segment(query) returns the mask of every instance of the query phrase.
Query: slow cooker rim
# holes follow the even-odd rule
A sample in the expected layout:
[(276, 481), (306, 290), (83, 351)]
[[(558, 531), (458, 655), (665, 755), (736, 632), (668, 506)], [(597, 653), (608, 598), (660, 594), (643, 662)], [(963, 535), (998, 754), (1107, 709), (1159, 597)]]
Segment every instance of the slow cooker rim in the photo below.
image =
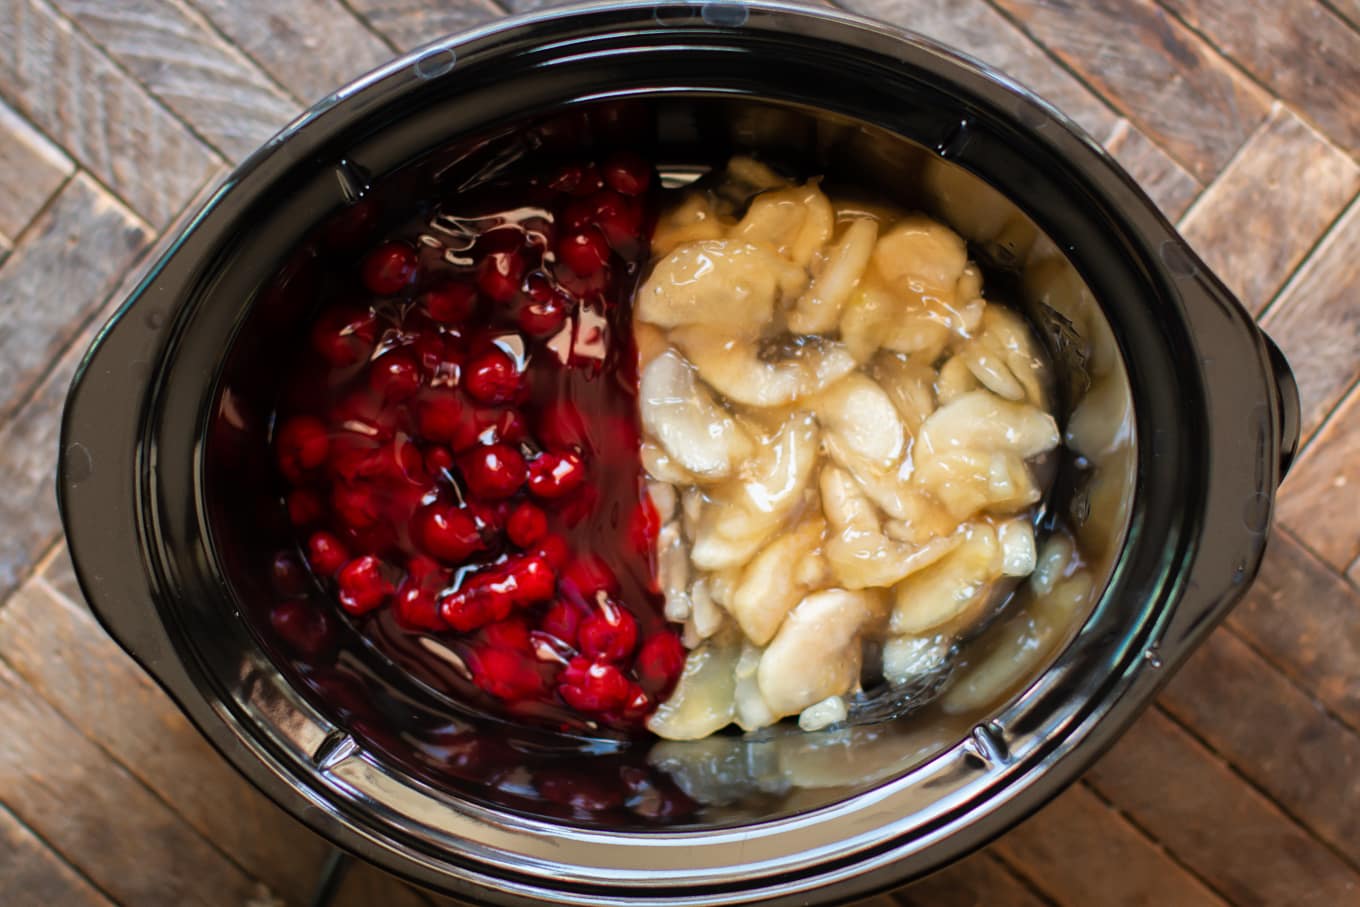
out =
[[(434, 46), (438, 47), (451, 46), (456, 45), (460, 46), (464, 43), (471, 40), (481, 34), (495, 35), (503, 30), (507, 31), (519, 27), (538, 22), (547, 21), (555, 19), (564, 14), (560, 13), (554, 13), (546, 15), (530, 17), (515, 20), (510, 20), (471, 36), (453, 40), (446, 42), (440, 42)], [(406, 66), (412, 65), (412, 61), (417, 61), (424, 58), (430, 52), (427, 50), (410, 56), (389, 67), (377, 76), (372, 78), (378, 78), (384, 74), (390, 75), (395, 74), (399, 74), (404, 70)], [(782, 7), (775, 5), (758, 4), (760, 5), (753, 5), (752, 9), (763, 12), (767, 10), (772, 11), (784, 11)], [(813, 14), (811, 10), (796, 10), (796, 15), (805, 17)], [(239, 172), (236, 179), (243, 178), (252, 165), (248, 164), (243, 170)], [(143, 292), (149, 286), (155, 275), (147, 280), (143, 285), (139, 292)], [(851, 18), (849, 17), (829, 17), (819, 12), (813, 18)], [(634, 5), (629, 9), (651, 9), (646, 5)], [(295, 130), (309, 121), (300, 121), (299, 124), (295, 124), (290, 130)], [(1065, 129), (1071, 130), (1071, 123), (1061, 122)], [(1015, 88), (1007, 83), (1004, 87), (1008, 90), (1013, 92)], [(67, 465), (66, 461), (67, 457), (63, 457), (63, 468)], [(1032, 103), (1042, 104), (1036, 100), (1031, 99)], [(213, 203), (221, 199), (220, 193)], [(63, 495), (63, 504), (66, 504), (65, 495)], [(82, 583), (86, 580), (82, 572)], [(277, 145), (277, 140), (270, 145), (273, 146)], [(66, 451), (66, 445), (63, 443), (63, 450)], [(1089, 144), (1089, 139), (1083, 140)], [(253, 163), (259, 164), (258, 159)], [(99, 596), (92, 596), (92, 600)], [(860, 24), (857, 19), (855, 24)], [(340, 95), (346, 95), (343, 91)], [(63, 427), (69, 429), (69, 425)], [(201, 215), (199, 221), (203, 220)], [(1104, 152), (1099, 152), (1102, 156)], [(224, 717), (219, 714), (219, 718)], [(614, 8), (616, 12), (618, 8)]]

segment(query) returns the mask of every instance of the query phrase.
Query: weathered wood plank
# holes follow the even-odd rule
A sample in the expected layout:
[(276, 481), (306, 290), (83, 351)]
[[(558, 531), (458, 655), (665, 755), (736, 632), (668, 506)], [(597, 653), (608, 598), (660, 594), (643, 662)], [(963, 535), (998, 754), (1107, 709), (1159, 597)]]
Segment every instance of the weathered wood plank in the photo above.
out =
[(1360, 865), (1360, 735), (1338, 722), (1227, 629), (1212, 634), (1160, 696), (1160, 704), (1311, 830), (1349, 858), (1353, 865)]
[(1236, 905), (1331, 905), (1355, 902), (1360, 896), (1360, 875), (1283, 814), (1159, 711), (1148, 712), (1088, 774), (1087, 781)]
[(38, 575), (62, 597), (81, 608), (88, 608), (78, 584), (68, 547), (63, 540), (54, 546), (38, 569)]
[(1164, 215), (1173, 222), (1180, 218), (1201, 191), (1202, 185), (1183, 167), (1126, 119), (1120, 118), (1105, 146), (1158, 206)]
[(169, 699), (96, 624), (91, 614), (69, 603), (38, 578), (24, 584), (0, 611), (0, 655), (39, 695), (172, 807), (192, 826), (254, 876), (291, 901), (306, 902), (327, 849), (324, 843), (250, 786), (206, 742)]
[(1280, 2), (1276, 0), (1160, 0), (1193, 28), (1209, 36), (1218, 50), (1241, 65), (1280, 97), (1320, 125), (1324, 132), (1352, 153), (1360, 152), (1360, 111), (1357, 107), (1357, 92), (1360, 87), (1360, 32), (1348, 27), (1346, 22), (1319, 2)]
[(214, 166), (216, 156), (129, 77), (114, 66), (94, 44), (42, 0), (15, 0), (0, 6), (0, 93), (153, 226), (161, 228), (196, 190)]
[(77, 873), (46, 845), (21, 824), (8, 810), (0, 807), (0, 902), (10, 907), (114, 907), (111, 902)]
[(240, 160), (293, 118), (299, 110), (299, 104), (274, 86), (242, 52), (222, 41), (200, 17), (173, 0), (53, 0), (54, 4), (175, 113), (231, 160)]
[(255, 883), (202, 838), (128, 773), (69, 724), (6, 665), (0, 664), (0, 724), (7, 729), (5, 745), (0, 748), (0, 795), (19, 819), (116, 900), (126, 904), (164, 904), (238, 907), (254, 894)]
[(0, 270), (0, 420), (12, 412), (30, 392), (42, 374), (87, 321), (129, 267), (150, 243), (150, 230), (85, 174), (77, 174), (34, 224)]
[(1048, 47), (1205, 184), (1219, 172), (1265, 116), (1269, 104), (1267, 95), (1216, 54), (1205, 42), (1149, 0), (1092, 0), (1078, 4), (1067, 0), (995, 0), (1044, 45)]
[(63, 152), (5, 104), (0, 103), (0, 240), (15, 240), (73, 171), (74, 165)]
[(966, 858), (924, 879), (893, 893), (892, 898), (903, 907), (989, 907), (993, 905), (1011, 907), (1042, 907), (1046, 902), (1031, 892), (991, 853), (985, 851)]
[(1066, 791), (1023, 824), (993, 844), (994, 848), (1058, 903), (1066, 905), (1129, 904), (1223, 905), (1223, 901), (1175, 862), (1087, 788), (1078, 784)]
[(432, 0), (350, 0), (349, 5), (378, 31), (403, 50), (409, 50), (448, 34), (466, 29), (502, 17), (505, 12), (490, 0), (463, 0), (457, 3), (443, 3)]
[(1360, 680), (1355, 667), (1360, 664), (1360, 591), (1305, 549), (1288, 531), (1276, 531), (1269, 544), (1260, 574), (1250, 592), (1227, 620), (1233, 629), (1353, 728), (1360, 731)]
[(272, 0), (190, 0), (197, 9), (276, 80), (304, 102), (313, 103), (343, 85), (392, 58), (392, 50), (337, 0), (295, 0), (283, 7)]
[(1339, 572), (1345, 571), (1360, 554), (1360, 528), (1355, 517), (1360, 510), (1360, 390), (1360, 385), (1352, 390), (1339, 408), (1329, 418), (1291, 472), (1284, 486), (1278, 509), (1280, 521)]
[(1261, 322), (1288, 357), (1298, 383), (1302, 403), (1301, 425), (1305, 438), (1311, 435), (1360, 374), (1360, 305), (1356, 302), (1360, 284), (1360, 200), (1350, 206), (1292, 279)]
[(1215, 272), (1252, 312), (1260, 312), (1360, 187), (1360, 166), (1314, 131), (1285, 106), (1276, 104), (1269, 118), (1194, 205), (1182, 222), (1182, 232)]

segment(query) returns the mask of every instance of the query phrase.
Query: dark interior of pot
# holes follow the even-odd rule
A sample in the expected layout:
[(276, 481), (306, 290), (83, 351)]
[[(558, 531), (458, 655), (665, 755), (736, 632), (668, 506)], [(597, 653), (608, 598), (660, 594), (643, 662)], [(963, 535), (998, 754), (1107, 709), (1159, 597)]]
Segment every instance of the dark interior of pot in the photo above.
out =
[[(929, 149), (869, 126), (773, 103), (660, 94), (626, 106), (618, 135), (598, 133), (585, 141), (645, 151), (671, 185), (682, 185), (737, 153), (750, 153), (795, 177), (820, 177), (934, 216), (961, 233), (984, 273), (987, 296), (1023, 313), (1054, 364), (1058, 421), (1064, 436), (1054, 480), (1039, 517), (1039, 538), (1072, 538), (1076, 546), (1044, 548), (1056, 559), (1047, 576), (1024, 583), (1001, 612), (963, 646), (946, 688), (931, 704), (895, 721), (804, 732), (790, 722), (746, 736), (732, 728), (703, 740), (678, 742), (558, 733), (505, 721), (481, 710), (463, 676), (439, 658), (439, 634), (414, 635), (400, 660), (375, 646), (307, 571), (293, 536), (268, 443), (279, 384), (321, 300), (343, 292), (353, 273), (352, 252), (338, 251), (325, 238), (354, 226), (356, 205), (377, 215), (372, 231), (415, 217), (475, 173), (512, 159), (538, 133), (523, 122), (474, 137), (457, 137), (384, 176), (343, 164), (334, 172), (351, 205), (317, 214), (304, 231), (292, 220), (261, 218), (257, 229), (276, 232), (280, 256), (231, 340), (206, 436), (203, 465), (214, 552), (234, 598), (269, 659), (316, 710), (349, 734), (392, 773), (473, 802), (547, 820), (627, 831), (740, 824), (813, 810), (874, 787), (968, 737), (972, 728), (1022, 692), (1077, 632), (1111, 574), (1124, 539), (1134, 487), (1134, 431), (1128, 374), (1108, 322), (1062, 251), (1001, 193)], [(289, 645), (275, 629), (283, 605), (326, 628), (314, 646)]]

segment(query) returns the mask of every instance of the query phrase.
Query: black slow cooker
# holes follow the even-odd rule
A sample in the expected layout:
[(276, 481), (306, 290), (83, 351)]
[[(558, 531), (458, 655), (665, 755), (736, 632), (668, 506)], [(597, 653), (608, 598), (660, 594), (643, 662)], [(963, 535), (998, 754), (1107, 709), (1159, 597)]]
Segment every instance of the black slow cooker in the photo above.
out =
[[(330, 96), (244, 162), (189, 224), (99, 336), (71, 388), (63, 428), (58, 495), (80, 582), (99, 620), (238, 769), (277, 803), (339, 846), (419, 883), (481, 902), (587, 904), (818, 903), (866, 895), (929, 872), (980, 846), (1060, 792), (1114, 740), (1246, 589), (1262, 557), (1276, 488), (1298, 442), (1298, 395), (1282, 355), (1109, 155), (1066, 118), (995, 71), (918, 37), (839, 13), (768, 3), (615, 4), (513, 19), (426, 46)], [(364, 199), (409, 200), (447, 189), (477, 150), (512, 148), (533, 121), (622, 99), (642, 113), (627, 128), (676, 179), (749, 151), (806, 173), (851, 178), (954, 225), (997, 287), (1027, 313), (1056, 363), (1067, 443), (1049, 510), (1082, 540), (1096, 578), (1094, 602), (986, 702), (932, 709), (885, 725), (726, 738), (648, 749), (518, 728), (463, 710), (353, 638), (312, 657), (279, 649), (266, 618), (280, 592), (279, 552), (289, 547), (267, 453), (271, 396), (313, 302), (294, 252)], [(594, 816), (532, 795), (546, 772), (568, 785), (631, 778), (632, 807)], [(987, 633), (1042, 619), (1042, 595)], [(657, 805), (682, 801), (694, 807), (680, 816)]]

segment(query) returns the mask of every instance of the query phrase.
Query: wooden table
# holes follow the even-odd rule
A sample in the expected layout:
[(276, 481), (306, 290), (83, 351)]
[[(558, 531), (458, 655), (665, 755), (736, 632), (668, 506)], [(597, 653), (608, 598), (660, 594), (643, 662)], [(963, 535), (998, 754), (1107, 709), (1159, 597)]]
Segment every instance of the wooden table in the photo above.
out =
[[(1123, 740), (1078, 785), (986, 851), (873, 905), (1360, 905), (1360, 453), (1360, 324), (1360, 0), (845, 0), (843, 7), (922, 31), (1000, 67), (1056, 103), (1116, 155), (1282, 344), (1300, 378), (1305, 448), (1283, 490), (1277, 528), (1256, 587)], [(325, 91), (423, 41), (506, 13), (489, 0), (0, 0), (0, 526), (0, 902), (9, 905), (305, 905), (329, 848), (240, 781), (96, 625), (80, 600), (59, 532), (52, 487), (59, 409), (79, 354), (175, 226), (226, 169)], [(427, 905), (432, 901), (371, 869), (356, 868), (341, 885), (337, 904)], [(515, 12), (540, 4), (509, 0)]]

